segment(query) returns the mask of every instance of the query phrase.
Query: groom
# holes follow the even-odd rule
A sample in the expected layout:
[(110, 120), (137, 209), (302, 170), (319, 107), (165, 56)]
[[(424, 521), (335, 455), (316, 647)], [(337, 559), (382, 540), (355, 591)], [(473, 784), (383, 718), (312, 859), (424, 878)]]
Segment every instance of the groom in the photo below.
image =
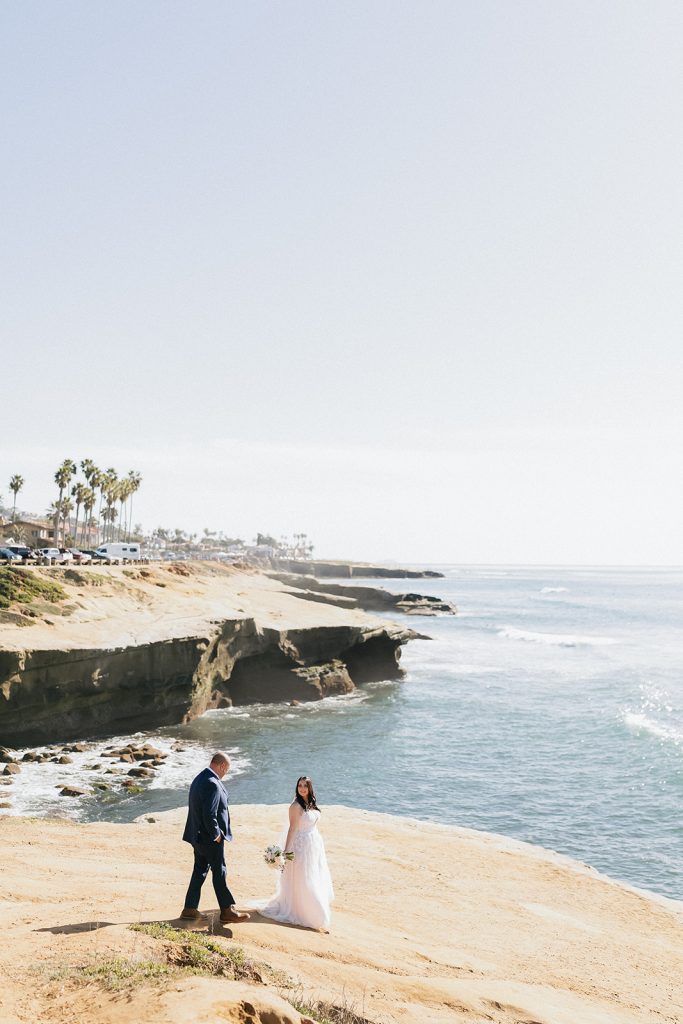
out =
[(227, 797), (222, 782), (230, 767), (229, 759), (224, 753), (218, 752), (213, 755), (209, 766), (196, 776), (190, 787), (188, 813), (183, 840), (191, 844), (194, 850), (194, 867), (180, 918), (201, 922), (209, 920), (198, 909), (202, 885), (211, 869), (213, 885), (220, 908), (220, 923), (230, 923), (249, 919), (249, 914), (236, 911), (234, 898), (227, 885), (224, 844), (232, 839)]

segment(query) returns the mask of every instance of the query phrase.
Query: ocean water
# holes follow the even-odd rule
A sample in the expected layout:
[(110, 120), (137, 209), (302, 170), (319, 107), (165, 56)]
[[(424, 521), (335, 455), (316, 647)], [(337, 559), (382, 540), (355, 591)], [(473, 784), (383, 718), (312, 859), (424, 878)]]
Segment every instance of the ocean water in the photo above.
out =
[(185, 726), (144, 735), (168, 751), (179, 740), (182, 744), (144, 793), (124, 797), (114, 792), (70, 802), (57, 795), (56, 781), (92, 781), (96, 747), (65, 767), (26, 765), (14, 790), (13, 813), (65, 813), (83, 820), (125, 820), (184, 804), (189, 782), (212, 748), (228, 749), (235, 761), (227, 782), (232, 805), (254, 802), (283, 803), (289, 803), (299, 774), (312, 776), (321, 806), (343, 804), (496, 832), (563, 852), (611, 876), (667, 896), (683, 899), (683, 570), (442, 566), (446, 579), (376, 581), (392, 591), (416, 590), (456, 602), (458, 617), (398, 617), (432, 638), (412, 642), (403, 652), (404, 680), (367, 685), (351, 696), (295, 707), (284, 704), (215, 711)]

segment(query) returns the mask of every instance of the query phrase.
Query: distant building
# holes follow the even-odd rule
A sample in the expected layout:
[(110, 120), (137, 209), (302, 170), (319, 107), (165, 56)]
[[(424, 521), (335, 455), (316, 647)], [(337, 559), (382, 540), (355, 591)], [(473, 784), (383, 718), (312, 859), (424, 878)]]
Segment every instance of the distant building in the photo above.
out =
[(37, 518), (21, 517), (12, 522), (7, 522), (3, 528), (6, 533), (11, 533), (16, 540), (30, 547), (38, 547), (55, 546), (54, 522), (46, 518)]
[[(43, 547), (58, 546), (55, 540), (54, 521), (47, 518), (22, 516), (13, 521), (6, 521), (0, 529), (3, 534), (11, 537), (18, 543), (22, 543), (30, 547)], [(97, 527), (93, 525), (84, 526), (81, 519), (78, 524), (78, 543), (85, 547), (93, 547), (99, 543), (99, 532)], [(66, 532), (74, 537), (76, 524), (75, 519), (71, 518), (67, 523)], [(61, 542), (61, 525), (60, 527), (60, 544)]]

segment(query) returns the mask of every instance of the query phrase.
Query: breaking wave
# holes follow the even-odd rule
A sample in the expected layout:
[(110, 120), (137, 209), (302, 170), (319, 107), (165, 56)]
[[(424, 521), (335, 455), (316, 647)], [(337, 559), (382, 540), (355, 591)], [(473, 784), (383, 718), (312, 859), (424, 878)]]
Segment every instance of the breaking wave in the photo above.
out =
[(677, 746), (683, 746), (683, 729), (669, 726), (658, 722), (641, 712), (625, 711), (622, 716), (625, 725), (631, 730), (639, 734), (648, 733), (662, 740), (673, 743)]
[(609, 646), (619, 642), (612, 638), (606, 637), (564, 634), (556, 634), (528, 631), (506, 626), (498, 631), (498, 636), (507, 639), (541, 644), (549, 646), (572, 647), (596, 647)]

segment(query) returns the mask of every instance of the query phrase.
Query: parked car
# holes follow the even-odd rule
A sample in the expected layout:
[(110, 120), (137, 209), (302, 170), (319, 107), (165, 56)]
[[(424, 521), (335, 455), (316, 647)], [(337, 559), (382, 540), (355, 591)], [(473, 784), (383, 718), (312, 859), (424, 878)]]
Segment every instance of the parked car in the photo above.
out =
[(36, 557), (41, 561), (46, 561), (50, 564), (68, 564), (73, 561), (73, 557), (70, 551), (66, 549), (54, 548), (42, 548), (36, 550)]
[(97, 550), (93, 549), (85, 549), (80, 553), (85, 556), (89, 556), (90, 562), (94, 563), (98, 563), (102, 562), (109, 561), (109, 557), (105, 554), (100, 554)]
[(9, 548), (2, 547), (0, 550), (0, 561), (5, 562), (11, 563), (16, 562), (21, 562), (22, 560), (21, 556), (17, 554)]
[(44, 562), (52, 557), (56, 553), (58, 556), (58, 549), (40, 548), (36, 548), (34, 551), (34, 556), (38, 562)]
[(24, 561), (31, 559), (34, 555), (33, 550), (27, 546), (19, 545), (7, 545), (7, 549), (13, 552), (17, 555)]
[(92, 556), (88, 552), (75, 549), (69, 549), (73, 557), (74, 562), (77, 564), (89, 564), (92, 560)]

